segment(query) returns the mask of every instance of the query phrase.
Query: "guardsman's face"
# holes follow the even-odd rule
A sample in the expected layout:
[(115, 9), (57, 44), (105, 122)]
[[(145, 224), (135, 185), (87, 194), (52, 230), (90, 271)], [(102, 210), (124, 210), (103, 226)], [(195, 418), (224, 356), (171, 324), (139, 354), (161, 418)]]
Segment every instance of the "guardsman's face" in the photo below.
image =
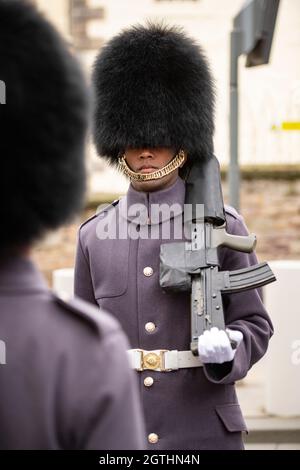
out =
[[(130, 169), (135, 172), (147, 174), (147, 173), (151, 173), (166, 166), (175, 156), (175, 149), (167, 147), (158, 147), (156, 148), (127, 148), (125, 152), (125, 159)], [(159, 179), (140, 182), (132, 181), (132, 185), (136, 190), (148, 192), (159, 190), (166, 188), (174, 183), (178, 176), (178, 168), (169, 174)]]

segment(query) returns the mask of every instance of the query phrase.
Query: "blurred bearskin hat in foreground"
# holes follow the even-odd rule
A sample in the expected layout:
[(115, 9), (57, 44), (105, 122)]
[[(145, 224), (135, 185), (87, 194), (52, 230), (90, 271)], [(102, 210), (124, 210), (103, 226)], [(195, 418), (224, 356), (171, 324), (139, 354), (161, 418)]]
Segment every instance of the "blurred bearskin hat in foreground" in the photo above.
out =
[(56, 31), (37, 11), (29, 2), (18, 0), (0, 0), (0, 78), (6, 85), (6, 104), (0, 105), (0, 218), (1, 222), (0, 243), (1, 254), (7, 249), (30, 244), (48, 229), (54, 229), (71, 218), (81, 205), (85, 187), (84, 152), (85, 139), (88, 116), (88, 99), (84, 77), (76, 60), (65, 43)]

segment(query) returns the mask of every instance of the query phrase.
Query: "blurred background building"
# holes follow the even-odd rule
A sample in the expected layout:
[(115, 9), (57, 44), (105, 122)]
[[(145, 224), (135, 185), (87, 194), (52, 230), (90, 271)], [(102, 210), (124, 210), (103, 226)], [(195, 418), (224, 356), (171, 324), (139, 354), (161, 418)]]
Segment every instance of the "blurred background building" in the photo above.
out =
[[(215, 152), (222, 165), (227, 165), (229, 160), (229, 37), (233, 18), (245, 2), (240, 0), (106, 0), (34, 0), (38, 5), (73, 45), (78, 56), (89, 75), (96, 53), (104, 43), (123, 28), (139, 22), (144, 23), (146, 19), (163, 20), (167, 23), (181, 25), (189, 34), (197, 39), (207, 53), (217, 85), (217, 103), (215, 145)], [(270, 64), (252, 68), (244, 68), (244, 58), (240, 58), (240, 147), (239, 158), (242, 165), (253, 165), (300, 164), (300, 61), (298, 60), (300, 49), (300, 0), (281, 0), (271, 54)], [(90, 187), (92, 191), (112, 192), (112, 182), (115, 192), (126, 191), (127, 184), (121, 176), (117, 176), (100, 161), (95, 156), (92, 148), (89, 152), (89, 165), (91, 172)]]

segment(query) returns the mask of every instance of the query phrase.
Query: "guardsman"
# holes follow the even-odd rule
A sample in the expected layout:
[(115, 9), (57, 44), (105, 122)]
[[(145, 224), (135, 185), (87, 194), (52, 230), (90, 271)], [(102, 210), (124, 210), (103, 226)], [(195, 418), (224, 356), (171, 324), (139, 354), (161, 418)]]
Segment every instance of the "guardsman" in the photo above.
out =
[[(95, 91), (94, 138), (99, 155), (107, 158), (130, 178), (130, 185), (126, 196), (83, 224), (79, 232), (75, 277), (75, 289), (78, 296), (112, 312), (120, 322), (129, 337), (131, 345), (128, 355), (139, 378), (147, 430), (149, 449), (243, 449), (242, 434), (246, 427), (237, 399), (234, 382), (246, 376), (248, 369), (265, 354), (272, 331), (272, 325), (257, 290), (223, 296), (228, 334), (213, 328), (199, 337), (199, 357), (193, 357), (190, 349), (190, 294), (186, 292), (165, 293), (159, 285), (159, 262), (160, 244), (174, 241), (185, 200), (185, 171), (197, 158), (204, 159), (213, 155), (214, 108), (214, 85), (206, 58), (200, 47), (179, 28), (150, 23), (125, 30), (110, 40), (100, 52), (96, 60), (93, 75)], [(246, 254), (221, 247), (220, 252), (221, 270), (235, 270), (257, 263), (255, 254)], [(226, 208), (227, 230), (230, 234), (247, 235), (247, 230), (242, 217), (231, 207)], [(229, 338), (236, 340), (237, 348), (232, 350)]]
[(7, 97), (6, 104), (0, 106), (0, 148), (1, 162), (0, 185), (0, 336), (3, 354), (0, 363), (0, 449), (142, 449), (145, 441), (142, 415), (134, 375), (124, 357), (128, 342), (114, 318), (79, 299), (63, 301), (50, 292), (41, 274), (30, 259), (30, 249), (34, 241), (48, 230), (59, 226), (73, 215), (80, 207), (84, 188), (84, 149), (88, 110), (87, 90), (79, 66), (56, 31), (29, 3), (18, 0), (0, 0), (0, 78), (6, 83)]

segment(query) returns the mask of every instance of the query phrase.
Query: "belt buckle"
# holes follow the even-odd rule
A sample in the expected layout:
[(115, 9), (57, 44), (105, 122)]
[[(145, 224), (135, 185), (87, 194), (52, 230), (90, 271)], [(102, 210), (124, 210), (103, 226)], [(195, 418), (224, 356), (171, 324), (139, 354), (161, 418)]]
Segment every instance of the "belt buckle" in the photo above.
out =
[(158, 352), (154, 351), (150, 351), (140, 350), (141, 354), (141, 371), (146, 370), (154, 370), (165, 371), (169, 370), (165, 368), (164, 353), (169, 351), (167, 350), (158, 350)]

